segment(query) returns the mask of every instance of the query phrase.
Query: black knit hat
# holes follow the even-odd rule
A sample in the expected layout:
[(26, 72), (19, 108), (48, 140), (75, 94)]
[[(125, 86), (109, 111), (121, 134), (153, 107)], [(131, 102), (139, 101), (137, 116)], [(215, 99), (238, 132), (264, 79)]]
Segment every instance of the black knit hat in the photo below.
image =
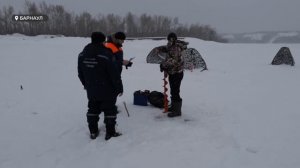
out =
[(105, 41), (106, 37), (102, 32), (93, 32), (91, 35), (91, 42), (94, 43), (103, 43)]
[(172, 39), (177, 40), (177, 35), (173, 32), (172, 32), (168, 34), (167, 39), (168, 40)]
[(121, 40), (125, 40), (126, 38), (126, 36), (124, 32), (118, 32), (114, 34), (114, 37), (117, 39)]

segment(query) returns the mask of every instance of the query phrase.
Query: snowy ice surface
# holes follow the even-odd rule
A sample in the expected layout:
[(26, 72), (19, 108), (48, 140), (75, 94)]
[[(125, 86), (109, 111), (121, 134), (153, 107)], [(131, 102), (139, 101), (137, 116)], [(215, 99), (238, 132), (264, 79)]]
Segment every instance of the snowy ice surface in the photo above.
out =
[[(157, 64), (146, 64), (146, 57), (152, 48), (165, 44), (166, 40), (140, 40), (126, 41), (124, 45), (125, 58), (135, 57), (132, 68), (123, 70), (124, 96), (118, 98), (117, 105), (121, 111), (118, 115), (118, 129), (123, 135), (108, 141), (104, 140), (105, 131), (103, 121), (103, 113), (100, 117), (100, 136), (95, 140), (90, 140), (86, 121), (87, 101), (86, 94), (77, 77), (77, 55), (90, 40), (89, 38), (57, 37), (44, 36), (30, 37), (20, 35), (0, 36), (0, 168), (146, 168), (300, 168), (300, 142), (300, 69), (297, 63), (300, 59), (300, 44), (224, 44), (199, 40), (191, 38), (184, 38), (190, 43), (190, 47), (198, 49), (207, 64), (208, 71), (185, 71), (181, 89), (181, 95), (183, 99), (183, 116), (179, 118), (168, 119), (161, 109), (150, 106), (133, 106), (133, 91), (146, 89), (162, 91), (163, 77)], [(286, 65), (273, 66), (269, 64), (282, 46), (289, 47), (297, 64), (293, 67)], [(130, 118), (126, 114), (123, 101), (127, 102)], [(19, 89), (22, 84), (23, 90)]]

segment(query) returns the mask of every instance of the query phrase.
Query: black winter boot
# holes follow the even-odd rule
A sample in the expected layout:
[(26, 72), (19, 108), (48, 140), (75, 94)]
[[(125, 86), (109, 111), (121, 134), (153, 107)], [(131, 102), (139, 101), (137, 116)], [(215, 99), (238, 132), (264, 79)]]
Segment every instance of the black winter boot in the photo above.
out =
[(111, 137), (117, 137), (123, 135), (120, 133), (115, 131), (115, 125), (106, 125), (106, 133), (105, 140), (109, 140)]
[(90, 136), (91, 139), (96, 139), (99, 134), (98, 124), (89, 124)]
[(168, 112), (168, 117), (176, 117), (181, 116), (182, 101), (175, 101), (177, 102), (174, 101), (172, 105), (173, 105), (173, 108), (171, 112), (169, 114)]
[(99, 118), (99, 116), (95, 114), (89, 114), (88, 112), (87, 116), (87, 120), (90, 133), (90, 138), (92, 139), (96, 139), (96, 138), (99, 134), (98, 124)]
[(91, 133), (90, 136), (91, 139), (96, 139), (98, 137), (99, 133), (99, 131), (98, 131), (94, 133)]
[(174, 111), (174, 104), (173, 106), (174, 103), (172, 101), (171, 103), (168, 107), (168, 112), (170, 112)]

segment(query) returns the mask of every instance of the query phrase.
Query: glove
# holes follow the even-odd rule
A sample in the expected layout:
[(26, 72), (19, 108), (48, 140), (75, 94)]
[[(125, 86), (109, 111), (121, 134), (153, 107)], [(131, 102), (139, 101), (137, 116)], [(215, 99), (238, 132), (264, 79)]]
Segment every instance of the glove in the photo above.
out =
[(127, 70), (129, 66), (130, 67), (131, 67), (133, 63), (134, 62), (129, 61), (127, 65), (125, 66)]
[(166, 69), (161, 63), (160, 65), (160, 72), (162, 72), (166, 70)]

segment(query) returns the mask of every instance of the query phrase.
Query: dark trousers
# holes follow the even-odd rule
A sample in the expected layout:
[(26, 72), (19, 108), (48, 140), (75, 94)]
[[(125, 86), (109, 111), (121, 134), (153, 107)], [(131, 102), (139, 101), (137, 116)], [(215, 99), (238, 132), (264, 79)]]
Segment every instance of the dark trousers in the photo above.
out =
[(169, 75), (169, 81), (171, 97), (171, 101), (176, 102), (180, 101), (182, 100), (180, 96), (180, 90), (181, 82), (183, 78), (184, 75), (182, 71), (181, 73), (177, 73)]
[(86, 115), (87, 116), (87, 120), (90, 132), (90, 133), (94, 133), (98, 132), (98, 126), (99, 116), (103, 110), (104, 114), (104, 122), (106, 125), (110, 125), (113, 126), (116, 124), (116, 120), (117, 110), (115, 105), (116, 101), (116, 99), (112, 100), (96, 101), (89, 100), (88, 103), (88, 111)]

